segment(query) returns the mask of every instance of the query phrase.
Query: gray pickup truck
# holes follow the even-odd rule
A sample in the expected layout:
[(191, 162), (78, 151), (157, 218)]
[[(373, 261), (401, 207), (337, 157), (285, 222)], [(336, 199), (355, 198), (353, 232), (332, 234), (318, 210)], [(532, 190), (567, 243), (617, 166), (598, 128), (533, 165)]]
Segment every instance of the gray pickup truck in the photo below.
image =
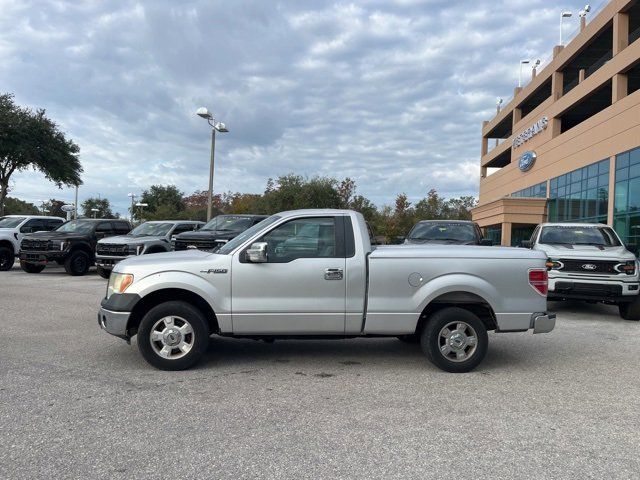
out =
[(98, 314), (98, 324), (109, 333), (129, 341), (136, 333), (138, 347), (143, 357), (155, 367), (168, 370), (185, 369), (197, 362), (207, 349), (211, 334), (271, 341), (276, 338), (342, 338), (395, 336), (407, 341), (419, 341), (428, 359), (441, 369), (451, 372), (468, 372), (481, 362), (488, 348), (488, 331), (545, 333), (554, 329), (555, 315), (546, 312), (547, 272), (544, 253), (522, 249), (470, 246), (394, 246), (372, 249), (365, 221), (361, 214), (345, 210), (299, 210), (276, 214), (243, 232), (214, 253), (193, 250), (128, 259), (116, 264)]

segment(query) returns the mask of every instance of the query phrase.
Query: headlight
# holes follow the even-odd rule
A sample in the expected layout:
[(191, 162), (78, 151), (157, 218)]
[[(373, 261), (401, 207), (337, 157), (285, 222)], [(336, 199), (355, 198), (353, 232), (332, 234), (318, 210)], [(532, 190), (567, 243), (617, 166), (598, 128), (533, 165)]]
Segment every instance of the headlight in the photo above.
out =
[(628, 275), (634, 275), (636, 270), (636, 261), (632, 260), (631, 261), (627, 261), (627, 262), (616, 265), (615, 269), (621, 273), (625, 273)]
[(546, 264), (545, 264), (548, 270), (559, 270), (559, 269), (563, 268), (564, 264), (561, 262), (555, 259), (547, 259)]
[(113, 294), (121, 294), (133, 283), (134, 277), (132, 274), (120, 273), (113, 272), (110, 276), (107, 289), (107, 293), (106, 297), (109, 298)]
[(144, 245), (142, 244), (133, 244), (128, 246), (128, 253), (138, 255), (140, 254), (144, 247)]
[(63, 251), (66, 249), (68, 241), (52, 240), (54, 241), (50, 241), (49, 248), (51, 250), (58, 250)]

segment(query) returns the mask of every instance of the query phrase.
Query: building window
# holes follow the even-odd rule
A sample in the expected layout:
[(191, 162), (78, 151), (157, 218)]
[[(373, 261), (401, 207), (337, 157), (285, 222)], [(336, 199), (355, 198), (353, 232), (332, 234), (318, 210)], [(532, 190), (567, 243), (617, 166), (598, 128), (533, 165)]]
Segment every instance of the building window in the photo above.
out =
[(515, 192), (511, 194), (511, 197), (516, 197), (539, 198), (546, 198), (547, 194), (547, 181), (538, 184)]
[(614, 228), (625, 243), (630, 243), (637, 244), (640, 240), (640, 147), (633, 150), (617, 155), (616, 160), (615, 190), (614, 205)]
[(491, 240), (493, 243), (493, 245), (501, 245), (502, 225), (496, 226), (485, 227), (484, 237)]
[(574, 221), (598, 223), (606, 223), (608, 212), (609, 166), (609, 158), (568, 173), (550, 180), (550, 191), (548, 209), (548, 217), (550, 222), (569, 222)]

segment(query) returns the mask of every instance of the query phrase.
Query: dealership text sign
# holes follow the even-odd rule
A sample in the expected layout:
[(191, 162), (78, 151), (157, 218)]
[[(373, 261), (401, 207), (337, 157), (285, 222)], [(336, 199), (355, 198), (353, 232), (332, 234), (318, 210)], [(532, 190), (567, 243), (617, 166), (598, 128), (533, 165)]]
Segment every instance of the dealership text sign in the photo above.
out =
[(548, 118), (545, 116), (540, 119), (540, 120), (530, 127), (515, 137), (512, 144), (514, 148), (518, 147), (526, 142), (536, 135), (543, 131), (547, 127), (548, 123)]

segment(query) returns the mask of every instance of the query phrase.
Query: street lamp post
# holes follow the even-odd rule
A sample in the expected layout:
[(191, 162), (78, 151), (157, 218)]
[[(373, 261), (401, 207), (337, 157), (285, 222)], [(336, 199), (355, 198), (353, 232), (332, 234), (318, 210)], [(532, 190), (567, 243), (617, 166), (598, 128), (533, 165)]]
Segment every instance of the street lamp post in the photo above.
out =
[(196, 112), (197, 115), (207, 120), (212, 129), (210, 160), (209, 184), (207, 210), (207, 222), (212, 218), (212, 197), (213, 187), (214, 171), (215, 137), (216, 131), (227, 134), (228, 130), (225, 124), (221, 122), (217, 122), (213, 116), (206, 107), (200, 107)]
[(99, 212), (99, 209), (97, 208), (91, 208), (91, 210), (93, 213), (93, 218), (97, 218), (97, 212)]
[(563, 20), (564, 18), (568, 18), (572, 16), (572, 12), (568, 11), (562, 11), (560, 15), (560, 22), (559, 41), (559, 45), (563, 45), (562, 36), (563, 24)]
[(138, 207), (139, 207), (139, 219), (141, 223), (142, 221), (142, 215), (143, 209), (144, 207), (148, 207), (148, 205), (147, 203), (143, 203), (139, 202), (134, 205)]
[(128, 193), (128, 195), (127, 196), (131, 198), (131, 214), (130, 219), (132, 224), (133, 224), (134, 218), (133, 220), (134, 212), (134, 208), (135, 198), (138, 196), (133, 193)]

